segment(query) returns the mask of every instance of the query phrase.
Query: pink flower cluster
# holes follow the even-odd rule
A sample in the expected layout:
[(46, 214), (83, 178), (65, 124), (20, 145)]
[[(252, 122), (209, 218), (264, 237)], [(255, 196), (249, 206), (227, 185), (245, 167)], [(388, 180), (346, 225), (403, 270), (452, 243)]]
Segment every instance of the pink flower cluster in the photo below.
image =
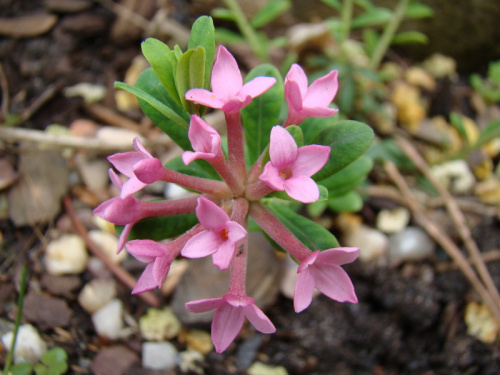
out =
[[(330, 147), (319, 145), (309, 145), (298, 147), (293, 137), (285, 128), (289, 125), (299, 125), (305, 118), (332, 116), (338, 111), (328, 107), (337, 92), (337, 72), (333, 71), (309, 85), (304, 70), (294, 63), (285, 79), (285, 96), (289, 112), (283, 126), (275, 125), (270, 133), (269, 160), (262, 168), (262, 156), (248, 172), (244, 155), (244, 140), (240, 110), (275, 84), (275, 77), (258, 77), (245, 84), (234, 57), (221, 45), (218, 52), (211, 79), (212, 91), (191, 88), (186, 94), (186, 99), (208, 107), (221, 109), (226, 117), (228, 140), (228, 158), (223, 154), (221, 137), (217, 131), (196, 114), (192, 115), (188, 135), (193, 151), (185, 151), (181, 159), (187, 165), (200, 158), (211, 164), (221, 177), (222, 181), (213, 180), (190, 176), (165, 168), (159, 160), (146, 151), (138, 139), (134, 141), (135, 151), (112, 155), (108, 159), (118, 171), (128, 178), (125, 182), (110, 168), (110, 176), (113, 183), (120, 191), (120, 195), (104, 202), (94, 210), (95, 214), (112, 223), (125, 226), (119, 241), (118, 252), (124, 248), (146, 266), (132, 293), (140, 293), (161, 286), (167, 275), (174, 259), (180, 255), (189, 258), (212, 256), (213, 264), (221, 270), (230, 269), (230, 283), (227, 294), (221, 297), (192, 301), (185, 305), (188, 310), (194, 312), (215, 311), (212, 326), (212, 338), (217, 352), (223, 352), (237, 336), (246, 318), (261, 333), (273, 333), (275, 328), (271, 321), (255, 304), (254, 299), (246, 295), (245, 282), (247, 263), (247, 225), (249, 216), (277, 243), (299, 263), (294, 299), (295, 310), (299, 312), (310, 306), (315, 288), (327, 296), (338, 301), (358, 302), (352, 284), (341, 265), (355, 261), (360, 251), (356, 248), (336, 248), (313, 252), (295, 237), (286, 226), (269, 211), (260, 199), (275, 191), (284, 191), (292, 198), (300, 202), (309, 203), (317, 201), (320, 195), (318, 187), (311, 177), (327, 163), (330, 153)], [(184, 214), (196, 212), (199, 223), (184, 234), (167, 243), (161, 243), (150, 240), (134, 240), (126, 242), (132, 228), (138, 221), (147, 217)], [(132, 195), (154, 181), (166, 181), (197, 191), (199, 195), (181, 199), (156, 202), (143, 202)]]

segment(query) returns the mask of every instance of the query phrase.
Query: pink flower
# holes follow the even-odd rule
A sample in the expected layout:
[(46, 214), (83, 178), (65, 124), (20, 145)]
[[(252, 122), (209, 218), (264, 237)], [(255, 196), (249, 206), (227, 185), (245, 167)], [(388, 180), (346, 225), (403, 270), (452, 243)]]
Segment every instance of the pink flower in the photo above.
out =
[(335, 70), (316, 80), (308, 87), (308, 82), (306, 74), (298, 64), (293, 64), (285, 79), (285, 96), (289, 109), (289, 114), (284, 126), (293, 125), (298, 125), (304, 120), (309, 117), (329, 117), (334, 115), (339, 111), (328, 107), (337, 93), (338, 86), (337, 78), (338, 72)]
[(315, 251), (311, 255), (301, 262), (298, 268), (298, 277), (296, 283), (294, 295), (294, 307), (296, 312), (302, 311), (310, 305), (314, 291), (315, 287), (322, 293), (330, 298), (340, 302), (346, 302), (357, 303), (357, 298), (355, 294), (353, 285), (348, 275), (340, 266), (354, 261), (358, 256), (360, 252), (360, 248), (334, 248), (323, 251)]
[(168, 244), (164, 244), (150, 240), (134, 240), (128, 242), (126, 246), (128, 252), (135, 258), (143, 263), (147, 263), (146, 267), (131, 293), (136, 294), (158, 287), (160, 289), (169, 271), (171, 265), (176, 256), (175, 252), (170, 249)]
[(143, 146), (138, 138), (134, 138), (133, 145), (136, 151), (133, 151), (115, 154), (108, 157), (109, 160), (117, 170), (129, 178), (122, 186), (120, 197), (125, 198), (144, 188), (147, 185), (139, 180), (134, 173), (134, 167), (140, 162), (147, 159), (155, 159)]
[(219, 133), (207, 123), (197, 115), (192, 115), (188, 135), (188, 136), (192, 146), (195, 151), (185, 151), (182, 155), (183, 162), (187, 165), (197, 159), (204, 159), (210, 162), (215, 159), (220, 158), (222, 154), (221, 143), (221, 139)]
[(192, 312), (199, 313), (209, 311), (215, 309), (214, 317), (213, 317), (211, 334), (213, 343), (218, 354), (225, 351), (239, 333), (246, 317), (257, 331), (267, 334), (273, 333), (277, 330), (267, 316), (254, 304), (254, 299), (243, 294), (227, 294), (220, 298), (206, 299), (193, 301), (186, 303), (187, 310)]
[(219, 207), (216, 204), (202, 196), (198, 197), (198, 204), (196, 208), (196, 214), (201, 224), (207, 229), (197, 234), (188, 240), (181, 252), (184, 257), (191, 258), (200, 258), (208, 255), (212, 255), (214, 265), (223, 270), (228, 268), (234, 256), (236, 243), (247, 235), (247, 231), (238, 223), (230, 220), (229, 216)]
[(294, 139), (290, 133), (284, 128), (280, 126), (274, 126), (271, 131), (269, 152), (270, 160), (265, 166), (263, 172), (258, 179), (262, 181), (271, 188), (275, 190), (281, 191), (285, 190), (290, 197), (298, 201), (305, 203), (316, 202), (319, 198), (319, 189), (317, 185), (311, 177), (323, 167), (328, 160), (330, 152), (330, 147), (319, 145), (309, 145), (298, 148)]
[(197, 88), (187, 91), (185, 95), (186, 99), (212, 108), (220, 108), (226, 113), (238, 111), (249, 104), (253, 98), (268, 90), (277, 81), (272, 77), (257, 77), (244, 85), (241, 74), (236, 61), (225, 47), (219, 46), (217, 57), (213, 68), (211, 80), (211, 86), (213, 91)]

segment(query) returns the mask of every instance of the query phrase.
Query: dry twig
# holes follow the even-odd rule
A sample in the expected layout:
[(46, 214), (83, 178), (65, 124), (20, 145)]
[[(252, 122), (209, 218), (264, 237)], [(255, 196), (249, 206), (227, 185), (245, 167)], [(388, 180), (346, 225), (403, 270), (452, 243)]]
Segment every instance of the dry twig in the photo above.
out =
[(9, 100), (9, 91), (8, 82), (2, 65), (0, 62), (0, 86), (2, 94), (2, 101), (0, 109), (1, 113), (0, 114), (0, 119), (5, 120), (9, 114), (9, 109), (10, 105)]

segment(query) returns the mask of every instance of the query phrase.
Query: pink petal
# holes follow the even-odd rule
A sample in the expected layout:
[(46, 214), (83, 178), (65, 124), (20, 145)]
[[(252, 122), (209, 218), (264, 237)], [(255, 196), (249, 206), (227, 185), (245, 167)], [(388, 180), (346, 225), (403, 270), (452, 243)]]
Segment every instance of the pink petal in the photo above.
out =
[(197, 115), (192, 115), (188, 135), (190, 141), (194, 150), (198, 152), (209, 153), (207, 154), (217, 155), (221, 149), (221, 139), (219, 133), (212, 127)]
[(200, 222), (205, 228), (210, 229), (217, 231), (225, 228), (225, 224), (230, 220), (226, 212), (214, 203), (203, 196), (198, 197), (198, 203), (196, 209), (196, 215)]
[(235, 251), (235, 243), (230, 241), (226, 241), (221, 243), (216, 252), (215, 251), (212, 255), (213, 264), (221, 270), (225, 270), (228, 269), (234, 257)]
[(326, 75), (316, 80), (309, 86), (308, 90), (303, 102), (304, 107), (327, 107), (331, 103), (337, 92), (338, 88), (338, 80), (337, 82), (338, 70), (333, 70)]
[(235, 243), (240, 240), (244, 238), (247, 234), (247, 232), (245, 228), (238, 223), (234, 221), (230, 221), (226, 222), (226, 228), (228, 232), (227, 234), (229, 242)]
[(271, 88), (276, 82), (276, 79), (272, 77), (257, 77), (243, 85), (241, 89), (238, 94), (238, 97), (243, 98), (247, 96), (254, 98), (260, 95)]
[(200, 313), (210, 311), (216, 308), (217, 308), (223, 304), (226, 304), (223, 298), (213, 298), (209, 299), (202, 299), (189, 302), (185, 304), (186, 309), (191, 312), (198, 313)]
[(297, 117), (297, 114), (301, 112), (303, 107), (303, 98), (298, 83), (294, 81), (290, 81), (285, 84), (285, 98), (288, 105), (289, 113), (289, 117), (291, 114), (293, 118)]
[(146, 263), (150, 263), (154, 261), (156, 257), (160, 257), (164, 255), (166, 250), (164, 245), (155, 241), (149, 240), (132, 240), (127, 243), (126, 248), (129, 253), (135, 258), (140, 261)]
[(297, 157), (293, 165), (292, 170), (294, 176), (305, 176), (310, 177), (319, 171), (325, 165), (328, 160), (330, 153), (330, 146), (314, 145), (308, 145), (299, 148), (297, 152)]
[(243, 308), (245, 315), (250, 322), (254, 327), (257, 331), (267, 334), (273, 333), (277, 330), (268, 317), (255, 305), (251, 304)]
[(130, 196), (144, 188), (147, 184), (146, 184), (142, 182), (134, 175), (131, 176), (123, 185), (121, 190), (120, 197), (124, 199)]
[(337, 265), (341, 265), (351, 263), (356, 260), (360, 253), (360, 249), (353, 247), (340, 247), (321, 251), (318, 256), (317, 261), (324, 264)]
[(226, 48), (221, 45), (220, 44), (217, 56), (212, 72), (211, 84), (213, 92), (216, 97), (221, 99), (225, 102), (237, 95), (243, 84), (241, 73), (236, 61)]
[(132, 197), (128, 197), (124, 199), (117, 197), (108, 200), (102, 203), (96, 208), (93, 210), (94, 214), (111, 223), (119, 225), (125, 225), (140, 220), (141, 218), (140, 202), (136, 199)]
[(330, 298), (340, 302), (348, 302), (357, 303), (357, 298), (354, 291), (354, 288), (350, 279), (346, 272), (339, 266), (326, 264), (322, 264), (321, 262), (315, 262), (315, 264), (308, 268), (313, 277), (316, 288), (322, 293)]
[(181, 251), (181, 255), (188, 258), (198, 258), (210, 255), (216, 252), (220, 245), (221, 241), (220, 236), (216, 233), (209, 230), (206, 230), (195, 235), (187, 241), (184, 247)]
[(138, 137), (135, 137), (133, 141), (133, 146), (135, 150), (143, 154), (145, 157), (149, 158), (153, 158), (153, 156), (145, 149), (140, 140)]
[(146, 267), (136, 284), (132, 291), (132, 294), (136, 294), (156, 288), (158, 286), (153, 277), (153, 264), (151, 263), (146, 266)]
[(294, 296), (294, 308), (297, 313), (302, 311), (308, 307), (311, 304), (314, 291), (314, 278), (310, 273), (308, 268), (298, 274), (298, 276), (295, 287)]
[(290, 197), (300, 202), (305, 203), (312, 203), (318, 200), (320, 195), (318, 186), (311, 178), (303, 176), (299, 176), (295, 177), (291, 177), (285, 181), (284, 186), (285, 190)]
[(118, 241), (117, 250), (117, 254), (119, 254), (123, 249), (131, 231), (135, 223), (134, 221), (133, 223), (127, 224), (123, 229), (119, 237)]
[(293, 64), (290, 69), (285, 79), (285, 91), (288, 84), (289, 86), (291, 82), (295, 82), (296, 84), (302, 99), (306, 96), (308, 88), (308, 80), (306, 75), (303, 69), (297, 64)]
[(113, 165), (117, 170), (128, 177), (134, 176), (133, 171), (134, 164), (148, 157), (143, 154), (139, 152), (131, 151), (130, 152), (118, 153), (112, 155), (107, 158)]
[(313, 117), (329, 117), (333, 116), (338, 113), (338, 109), (331, 108), (325, 107), (304, 107), (300, 112), (298, 116), (300, 117), (302, 122), (305, 118)]
[(271, 131), (270, 140), (270, 151), (269, 149), (270, 158), (274, 166), (280, 169), (286, 167), (291, 166), (296, 158), (297, 152), (297, 146), (295, 141), (291, 134), (284, 128), (278, 125), (273, 127)]
[(221, 108), (224, 104), (224, 100), (218, 97), (216, 97), (214, 93), (205, 89), (195, 88), (187, 91), (185, 95), (186, 100), (188, 100), (208, 107), (213, 108)]
[(242, 328), (244, 320), (244, 313), (243, 308), (235, 308), (228, 304), (224, 304), (215, 311), (212, 323), (212, 340), (217, 353), (223, 352), (234, 340)]
[(153, 277), (158, 287), (161, 288), (162, 285), (169, 272), (171, 264), (173, 260), (171, 255), (170, 254), (156, 258), (153, 264)]
[(275, 167), (271, 161), (265, 164), (262, 174), (259, 176), (259, 180), (265, 183), (271, 188), (275, 190), (282, 191), (284, 190), (284, 186), (285, 180), (281, 177), (279, 173), (279, 169)]
[(236, 112), (247, 106), (251, 102), (252, 98), (252, 97), (248, 95), (246, 96), (241, 98), (238, 96), (236, 96), (226, 101), (226, 102), (221, 108), (223, 112), (228, 113)]
[(160, 160), (156, 158), (148, 158), (136, 163), (133, 170), (134, 174), (139, 181), (145, 184), (150, 184), (160, 180), (165, 169), (162, 164)]
[(120, 178), (112, 168), (111, 167), (108, 171), (109, 176), (112, 183), (115, 187), (121, 190), (122, 186), (123, 186), (123, 182)]

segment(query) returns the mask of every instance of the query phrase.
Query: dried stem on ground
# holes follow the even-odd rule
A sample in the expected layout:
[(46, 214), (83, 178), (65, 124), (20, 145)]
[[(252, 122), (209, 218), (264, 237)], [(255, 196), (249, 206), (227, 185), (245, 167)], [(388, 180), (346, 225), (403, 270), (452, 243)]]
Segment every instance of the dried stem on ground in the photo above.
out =
[(420, 203), (419, 204), (403, 177), (392, 162), (387, 161), (384, 166), (387, 173), (399, 189), (418, 224), (427, 231), (427, 232), (447, 253), (455, 262), (460, 269), (479, 294), (484, 302), (491, 310), (494, 315), (496, 320), (500, 323), (500, 305), (496, 303), (494, 298), (480, 280), (465, 256), (461, 252), (457, 245), (451, 239), (436, 223), (429, 219)]
[[(70, 199), (67, 195), (63, 200), (65, 208), (70, 218), (78, 233), (84, 240), (92, 254), (100, 259), (113, 274), (124, 284), (132, 290), (138, 281), (135, 278), (122, 268), (111, 260), (91, 239), (88, 234), (87, 230), (83, 224), (78, 218)], [(150, 292), (145, 292), (137, 295), (138, 297), (144, 300), (148, 304), (153, 307), (159, 307), (161, 304), (158, 298)]]
[(9, 114), (9, 109), (10, 105), (9, 100), (9, 89), (8, 82), (2, 65), (0, 62), (0, 87), (2, 94), (2, 100), (0, 110), (0, 117), (1, 121), (5, 121), (5, 120)]

